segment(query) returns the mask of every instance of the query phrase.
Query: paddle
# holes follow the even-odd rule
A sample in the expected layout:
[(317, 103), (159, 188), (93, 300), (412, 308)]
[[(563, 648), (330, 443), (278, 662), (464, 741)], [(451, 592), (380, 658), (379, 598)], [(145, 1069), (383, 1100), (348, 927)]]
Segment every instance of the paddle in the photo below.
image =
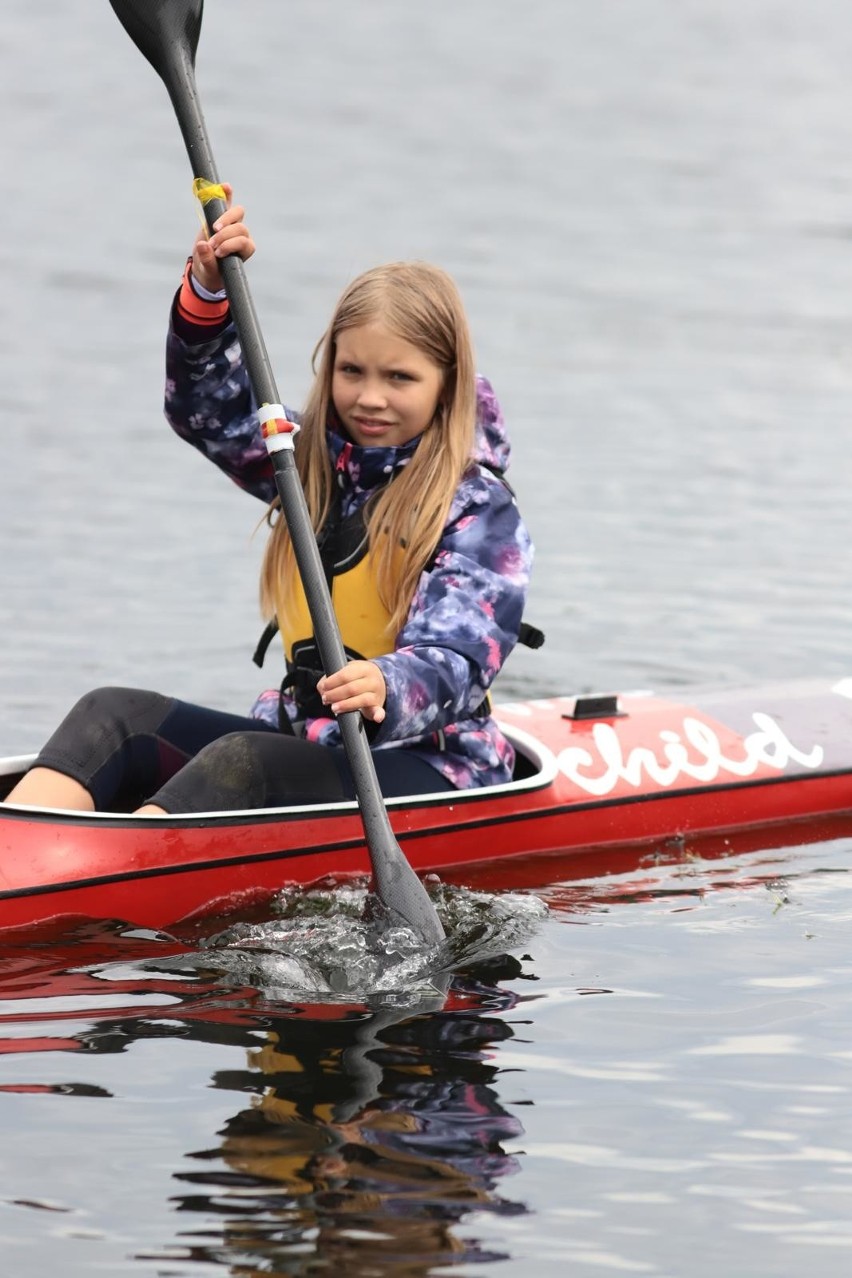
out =
[[(286, 422), (246, 278), (243, 261), (232, 254), (219, 264), (274, 470), (276, 484), (305, 593), (324, 670), (330, 674), (346, 665), (346, 657), (293, 453), (293, 435)], [(194, 68), (204, 0), (109, 0), (123, 27), (166, 84), (195, 177), (215, 185), (219, 181), (198, 96)], [(391, 829), (359, 711), (339, 715), (341, 735), (353, 778), (372, 866), (376, 893), (385, 907), (430, 944), (443, 940), (444, 932), (428, 894), (404, 856)], [(227, 207), (215, 197), (203, 205), (209, 228)]]

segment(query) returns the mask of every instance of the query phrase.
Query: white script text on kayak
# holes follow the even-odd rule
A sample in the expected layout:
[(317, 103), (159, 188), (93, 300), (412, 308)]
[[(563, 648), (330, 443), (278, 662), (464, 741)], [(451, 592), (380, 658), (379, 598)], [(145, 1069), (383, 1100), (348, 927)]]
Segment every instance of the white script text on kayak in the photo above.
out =
[(818, 768), (823, 762), (823, 749), (817, 744), (807, 754), (794, 746), (777, 723), (767, 714), (757, 712), (752, 715), (757, 730), (736, 742), (736, 754), (728, 755), (715, 731), (709, 724), (690, 716), (684, 717), (680, 730), (664, 729), (659, 732), (660, 752), (647, 746), (636, 746), (625, 753), (616, 731), (607, 723), (595, 723), (591, 736), (595, 752), (580, 745), (566, 747), (558, 754), (558, 766), (562, 773), (588, 794), (600, 796), (612, 793), (621, 781), (637, 789), (646, 788), (648, 781), (665, 789), (686, 778), (706, 783), (715, 781), (724, 773), (744, 778), (753, 777), (763, 766), (781, 772), (792, 762), (808, 769)]

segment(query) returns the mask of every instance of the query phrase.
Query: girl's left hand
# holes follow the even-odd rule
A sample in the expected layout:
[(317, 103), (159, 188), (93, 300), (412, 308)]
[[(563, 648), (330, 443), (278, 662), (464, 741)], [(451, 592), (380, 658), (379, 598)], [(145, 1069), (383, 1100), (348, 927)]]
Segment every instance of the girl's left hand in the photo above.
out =
[(357, 660), (349, 663), (342, 669), (319, 680), (317, 688), (324, 705), (328, 706), (334, 715), (359, 709), (364, 718), (377, 724), (381, 723), (385, 717), (386, 685), (380, 668), (372, 661)]
[(224, 287), (219, 265), (222, 258), (234, 254), (246, 261), (255, 253), (255, 243), (244, 222), (244, 208), (232, 205), (232, 187), (227, 183), (223, 183), (227, 205), (226, 209), (215, 224), (217, 230), (209, 235), (205, 224), (199, 231), (192, 252), (192, 274), (196, 281), (208, 290), (215, 292)]

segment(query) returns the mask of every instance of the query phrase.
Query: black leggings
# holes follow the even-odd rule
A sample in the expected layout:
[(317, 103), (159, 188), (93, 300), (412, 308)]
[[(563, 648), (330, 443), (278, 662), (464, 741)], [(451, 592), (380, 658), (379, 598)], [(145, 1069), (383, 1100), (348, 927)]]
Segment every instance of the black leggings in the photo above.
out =
[[(33, 766), (51, 768), (78, 781), (92, 795), (97, 811), (122, 810), (149, 801), (172, 813), (210, 812), (344, 801), (356, 795), (344, 749), (325, 747), (281, 732), (263, 721), (212, 710), (148, 691), (109, 686), (82, 696), (40, 753)], [(452, 790), (452, 783), (423, 759), (404, 749), (373, 751), (380, 790), (387, 797)]]

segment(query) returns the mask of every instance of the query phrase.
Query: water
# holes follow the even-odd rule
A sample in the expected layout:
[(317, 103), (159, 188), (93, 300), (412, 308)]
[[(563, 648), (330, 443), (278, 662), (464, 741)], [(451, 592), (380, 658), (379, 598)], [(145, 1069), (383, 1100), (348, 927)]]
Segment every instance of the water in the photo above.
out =
[[(512, 478), (539, 548), (529, 618), (549, 633), (545, 649), (513, 656), (501, 694), (849, 675), (847, 418), (852, 397), (851, 26), (841, 0), (784, 0), (578, 3), (338, 6), (256, 0), (235, 13), (210, 0), (199, 55), (199, 84), (222, 174), (239, 188), (261, 247), (249, 274), (284, 398), (299, 403), (309, 382), (308, 355), (345, 280), (378, 260), (424, 256), (455, 273), (470, 311), (480, 362), (501, 395), (516, 447)], [(549, 912), (504, 958), (469, 952), (438, 1009), (294, 998), (256, 968), (242, 986), (219, 969), (151, 970), (170, 942), (110, 929), (63, 944), (43, 938), (1, 954), (0, 1237), (9, 1278), (88, 1274), (356, 1273), (519, 1272), (786, 1276), (808, 1265), (829, 1278), (848, 1272), (850, 1168), (848, 1007), (849, 840), (645, 865), (578, 884), (558, 865), (527, 887)], [(186, 163), (164, 92), (105, 4), (6, 2), (0, 44), (4, 192), (0, 545), (3, 555), (0, 753), (35, 749), (66, 706), (93, 684), (127, 681), (238, 710), (254, 698), (259, 509), (170, 436), (160, 417), (164, 316), (195, 226)]]

